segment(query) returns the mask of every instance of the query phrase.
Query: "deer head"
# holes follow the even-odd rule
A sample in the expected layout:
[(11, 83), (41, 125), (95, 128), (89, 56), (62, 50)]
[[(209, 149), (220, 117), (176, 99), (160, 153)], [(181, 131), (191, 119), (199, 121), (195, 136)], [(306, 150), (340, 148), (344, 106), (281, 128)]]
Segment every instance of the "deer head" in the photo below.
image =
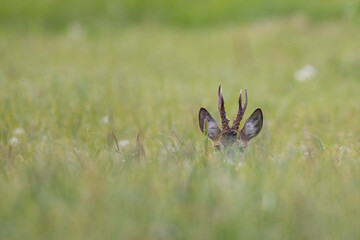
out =
[(246, 150), (248, 144), (251, 139), (258, 135), (262, 128), (263, 122), (263, 116), (262, 112), (260, 108), (256, 109), (246, 121), (243, 127), (239, 132), (240, 123), (244, 115), (245, 111), (247, 107), (248, 100), (247, 89), (245, 89), (245, 101), (243, 106), (242, 103), (242, 90), (240, 91), (239, 102), (239, 109), (235, 119), (233, 120), (233, 124), (230, 128), (229, 123), (230, 121), (227, 119), (224, 105), (224, 101), (222, 93), (221, 85), (219, 85), (218, 92), (218, 107), (220, 114), (222, 125), (222, 129), (219, 128), (215, 120), (209, 113), (205, 108), (201, 108), (199, 112), (199, 125), (202, 132), (207, 135), (212, 141), (215, 149), (222, 150), (231, 148), (235, 147), (241, 149)]

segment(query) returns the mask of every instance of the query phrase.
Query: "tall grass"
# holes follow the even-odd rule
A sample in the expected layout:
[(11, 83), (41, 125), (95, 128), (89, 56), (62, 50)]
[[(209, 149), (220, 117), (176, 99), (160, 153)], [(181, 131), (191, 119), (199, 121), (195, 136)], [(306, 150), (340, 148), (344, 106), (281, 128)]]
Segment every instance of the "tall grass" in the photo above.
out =
[[(357, 22), (332, 22), (312, 24), (299, 15), (289, 18), (243, 25), (236, 27), (195, 30), (131, 27), (116, 32), (88, 33), (79, 26), (65, 34), (52, 34), (41, 32), (23, 34), (16, 30), (1, 32), (0, 39), (0, 239), (223, 239), (227, 238), (258, 239), (353, 239), (360, 237), (358, 204), (360, 200), (359, 153), (360, 130), (358, 125), (360, 60), (357, 50), (360, 37)], [(216, 117), (216, 93), (218, 82), (222, 83), (227, 110), (229, 117), (237, 111), (237, 99), (240, 88), (248, 87), (249, 103), (245, 119), (258, 106), (264, 111), (264, 128), (251, 144), (248, 154), (242, 158), (231, 159), (213, 151), (198, 127), (197, 116), (200, 106), (205, 107)], [(299, 82), (294, 79), (294, 72), (309, 63), (317, 69), (316, 75), (307, 81)], [(139, 131), (146, 156), (137, 154), (136, 136)], [(122, 144), (115, 148), (113, 133)]]

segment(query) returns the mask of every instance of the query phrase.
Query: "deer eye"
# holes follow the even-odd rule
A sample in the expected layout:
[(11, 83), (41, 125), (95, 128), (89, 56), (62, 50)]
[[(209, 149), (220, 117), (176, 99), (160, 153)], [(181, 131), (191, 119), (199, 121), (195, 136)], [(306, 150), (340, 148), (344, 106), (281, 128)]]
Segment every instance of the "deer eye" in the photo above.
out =
[(221, 149), (219, 145), (215, 145), (214, 147), (216, 151), (220, 151)]

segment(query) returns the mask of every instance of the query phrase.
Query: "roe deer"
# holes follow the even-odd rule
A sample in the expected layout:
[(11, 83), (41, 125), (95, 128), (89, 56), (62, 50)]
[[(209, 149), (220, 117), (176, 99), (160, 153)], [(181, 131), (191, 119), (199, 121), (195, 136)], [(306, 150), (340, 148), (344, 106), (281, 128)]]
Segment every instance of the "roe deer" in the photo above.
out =
[(236, 117), (233, 122), (233, 124), (230, 128), (229, 123), (230, 121), (227, 119), (224, 105), (224, 101), (222, 93), (221, 85), (219, 85), (218, 92), (218, 107), (220, 114), (222, 125), (222, 131), (218, 126), (215, 120), (208, 112), (205, 108), (201, 108), (199, 112), (199, 125), (201, 130), (204, 134), (208, 134), (208, 137), (212, 140), (214, 147), (218, 150), (222, 150), (232, 148), (239, 149), (243, 151), (247, 148), (249, 141), (253, 138), (258, 135), (262, 128), (263, 124), (263, 116), (262, 112), (260, 108), (256, 109), (246, 121), (242, 129), (239, 132), (239, 127), (248, 103), (247, 89), (245, 89), (245, 101), (243, 106), (242, 103), (242, 90), (240, 91), (239, 102), (239, 109)]

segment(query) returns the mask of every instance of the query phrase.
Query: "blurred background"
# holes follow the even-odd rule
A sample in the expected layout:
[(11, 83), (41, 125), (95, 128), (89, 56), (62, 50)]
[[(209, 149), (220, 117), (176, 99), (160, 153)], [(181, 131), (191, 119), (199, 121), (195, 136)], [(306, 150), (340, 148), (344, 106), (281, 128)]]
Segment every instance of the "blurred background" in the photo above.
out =
[(0, 20), (1, 24), (19, 27), (39, 26), (54, 31), (63, 29), (75, 21), (83, 24), (90, 28), (97, 27), (101, 28), (102, 24), (121, 26), (146, 22), (163, 25), (187, 27), (208, 27), (214, 25), (234, 23), (251, 21), (278, 16), (282, 16), (297, 13), (302, 13), (309, 17), (311, 20), (318, 21), (329, 19), (351, 19), (359, 14), (360, 3), (356, 0), (332, 0), (328, 1), (324, 0), (315, 1), (309, 0), (298, 1), (294, 0), (254, 0), (250, 1), (244, 0), (211, 0), (207, 1), (199, 0), (186, 0), (182, 1), (172, 0), (106, 0), (102, 1), (96, 0), (78, 0), (74, 1), (66, 0), (32, 0), (28, 1), (16, 0), (11, 1), (1, 1), (0, 6)]
[[(212, 99), (216, 98), (216, 88), (219, 82), (223, 82), (224, 92), (228, 92), (227, 102), (232, 113), (237, 111), (236, 99), (240, 88), (249, 87), (251, 96), (257, 95), (249, 104), (262, 104), (272, 115), (276, 100), (272, 94), (283, 98), (284, 109), (276, 109), (283, 114), (290, 114), (290, 106), (309, 104), (320, 100), (319, 108), (325, 104), (338, 87), (352, 86), (359, 75), (359, 48), (355, 47), (359, 33), (360, 0), (307, 0), (301, 1), (289, 0), (212, 0), (208, 1), (142, 0), (102, 1), (86, 0), (29, 0), (0, 1), (0, 43), (3, 84), (15, 91), (22, 87), (30, 100), (46, 99), (54, 101), (57, 96), (50, 94), (61, 86), (65, 91), (61, 100), (72, 108), (91, 112), (98, 118), (114, 114), (122, 117), (122, 124), (115, 120), (118, 129), (134, 137), (137, 130), (142, 129), (152, 135), (177, 123), (185, 120), (197, 130), (197, 109), (202, 105), (209, 106), (212, 112), (216, 112), (216, 105)], [(142, 112), (159, 118), (151, 120), (139, 117)], [(86, 108), (84, 103), (94, 101), (94, 96), (98, 97), (97, 103)], [(37, 103), (24, 108), (24, 112), (33, 110)], [(79, 128), (73, 130), (81, 132), (83, 125), (79, 119)], [(115, 104), (120, 101), (126, 102), (127, 106)], [(307, 101), (301, 101), (312, 90)], [(179, 117), (180, 112), (192, 114)], [(54, 107), (62, 113), (62, 106)], [(78, 120), (68, 120), (77, 124)], [(189, 133), (187, 137), (196, 136)]]

